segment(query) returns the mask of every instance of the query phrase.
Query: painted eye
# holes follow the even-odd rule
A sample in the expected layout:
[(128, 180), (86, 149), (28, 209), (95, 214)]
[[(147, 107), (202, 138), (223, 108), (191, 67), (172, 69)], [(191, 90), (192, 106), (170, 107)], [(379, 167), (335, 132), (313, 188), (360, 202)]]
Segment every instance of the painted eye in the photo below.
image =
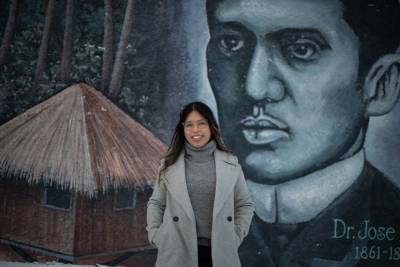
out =
[(297, 41), (289, 45), (285, 48), (285, 54), (291, 59), (295, 59), (305, 61), (311, 61), (315, 59), (320, 55), (321, 51), (321, 49), (319, 45), (315, 42), (311, 40), (305, 39), (298, 39)]
[(241, 38), (234, 36), (224, 36), (224, 37), (220, 39), (219, 46), (222, 52), (227, 55), (230, 56), (236, 53), (241, 49), (244, 47), (244, 40), (241, 39)]

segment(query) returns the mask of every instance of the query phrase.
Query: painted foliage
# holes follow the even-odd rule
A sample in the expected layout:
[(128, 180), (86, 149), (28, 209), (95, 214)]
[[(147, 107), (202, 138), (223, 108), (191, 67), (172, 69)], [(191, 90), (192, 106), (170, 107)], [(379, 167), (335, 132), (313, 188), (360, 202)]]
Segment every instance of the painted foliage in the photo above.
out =
[[(400, 5), (398, 0), (273, 0), (103, 1), (40, 1), (14, 0), (0, 2), (0, 28), (2, 39), (0, 58), (0, 121), (5, 122), (71, 84), (84, 81), (99, 90), (167, 144), (181, 106), (192, 100), (203, 100), (217, 112), (225, 144), (237, 155), (242, 166), (256, 207), (256, 214), (248, 236), (239, 250), (243, 266), (400, 266), (400, 189), (400, 169), (397, 163), (400, 159), (400, 108), (398, 102), (400, 87)], [(67, 6), (73, 2), (74, 13)]]

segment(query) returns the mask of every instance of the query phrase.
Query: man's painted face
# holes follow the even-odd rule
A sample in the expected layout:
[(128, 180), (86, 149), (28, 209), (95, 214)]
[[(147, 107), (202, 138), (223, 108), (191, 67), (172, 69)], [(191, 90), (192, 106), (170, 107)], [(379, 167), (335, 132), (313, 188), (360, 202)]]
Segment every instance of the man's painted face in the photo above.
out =
[(339, 159), (354, 143), (364, 123), (364, 109), (360, 90), (357, 90), (358, 58), (358, 39), (342, 17), (341, 2), (333, 0), (227, 0), (221, 2), (210, 17), (210, 41), (207, 49), (208, 71), (209, 79), (217, 101), (223, 136), (229, 147), (239, 156), (248, 178), (269, 183), (276, 183), (302, 176)]

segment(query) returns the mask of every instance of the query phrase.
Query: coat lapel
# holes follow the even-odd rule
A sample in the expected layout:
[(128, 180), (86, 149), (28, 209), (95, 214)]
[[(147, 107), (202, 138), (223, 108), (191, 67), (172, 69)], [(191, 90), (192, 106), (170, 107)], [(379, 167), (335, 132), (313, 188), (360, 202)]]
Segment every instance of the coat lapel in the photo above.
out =
[(214, 204), (213, 213), (213, 220), (222, 208), (224, 203), (228, 197), (231, 193), (236, 183), (239, 174), (238, 169), (238, 164), (230, 159), (229, 158), (226, 153), (219, 151), (217, 148), (214, 153), (215, 157), (216, 179), (216, 187)]
[(179, 157), (175, 164), (171, 165), (167, 170), (165, 174), (165, 179), (167, 188), (173, 198), (175, 198), (176, 202), (179, 203), (187, 214), (187, 216), (195, 222), (195, 219), (193, 210), (187, 188), (185, 174), (185, 167), (184, 152), (182, 152)]
[(345, 192), (334, 201), (328, 208), (321, 212), (318, 216), (308, 223), (298, 236), (293, 241), (283, 255), (296, 255), (300, 257), (316, 258), (328, 259), (332, 261), (337, 261), (341, 262), (345, 258), (346, 254), (350, 252), (353, 245), (361, 247), (366, 244), (359, 240), (345, 239), (346, 238), (336, 239), (332, 238), (334, 231), (334, 219), (342, 219), (347, 225), (356, 226), (360, 225), (364, 219), (369, 219), (369, 212), (370, 200), (368, 191), (371, 185), (371, 179), (365, 176), (365, 167), (363, 172), (355, 183)]
[[(266, 266), (294, 266), (295, 264), (307, 266), (355, 266), (355, 255), (353, 254), (356, 246), (361, 247), (367, 245), (362, 241), (342, 238), (338, 239), (333, 239), (334, 229), (334, 219), (342, 219), (348, 225), (355, 226), (364, 220), (369, 218), (369, 214), (368, 210), (370, 205), (369, 194), (369, 189), (371, 186), (370, 178), (366, 177), (364, 168), (364, 172), (351, 188), (333, 202), (327, 209), (323, 211), (315, 218), (306, 224), (300, 232), (291, 242), (286, 248), (279, 251), (278, 257), (274, 258), (272, 254), (274, 243), (268, 241), (278, 238), (266, 235), (267, 232), (262, 230), (266, 225), (259, 219), (253, 218), (248, 237), (241, 249), (241, 257), (244, 262), (248, 262), (246, 266), (257, 266), (267, 261), (276, 262)], [(280, 246), (275, 242), (275, 246)]]
[[(215, 218), (235, 186), (239, 174), (237, 163), (228, 158), (227, 154), (216, 149), (214, 154), (215, 156), (216, 180), (216, 187), (213, 214), (213, 218)], [(190, 218), (195, 222), (194, 214), (187, 188), (185, 174), (185, 166), (184, 153), (181, 153), (176, 163), (168, 168), (165, 174), (166, 187), (173, 197), (182, 207)]]

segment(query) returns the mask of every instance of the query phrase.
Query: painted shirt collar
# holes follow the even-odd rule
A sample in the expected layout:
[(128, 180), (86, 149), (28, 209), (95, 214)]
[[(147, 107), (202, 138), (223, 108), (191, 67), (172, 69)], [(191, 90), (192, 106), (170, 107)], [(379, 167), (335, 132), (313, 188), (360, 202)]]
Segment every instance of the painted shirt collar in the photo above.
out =
[(355, 182), (363, 170), (365, 159), (364, 151), (362, 150), (352, 156), (335, 163), (325, 168), (300, 178), (277, 185), (266, 185), (247, 180), (248, 187), (254, 202), (257, 215), (263, 220), (270, 223), (297, 223), (306, 222), (315, 217)]

